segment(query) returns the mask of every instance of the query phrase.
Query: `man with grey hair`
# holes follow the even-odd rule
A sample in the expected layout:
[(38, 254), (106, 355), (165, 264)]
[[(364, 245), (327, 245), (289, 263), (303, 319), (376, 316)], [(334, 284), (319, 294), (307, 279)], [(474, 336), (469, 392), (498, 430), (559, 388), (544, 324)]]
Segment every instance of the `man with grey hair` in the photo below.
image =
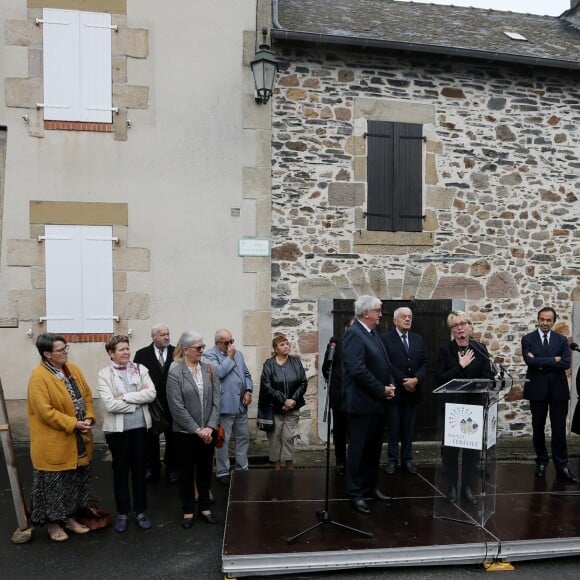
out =
[[(135, 364), (141, 364), (147, 368), (157, 391), (157, 397), (170, 418), (166, 392), (166, 386), (168, 370), (173, 360), (174, 347), (170, 343), (170, 335), (169, 328), (164, 324), (157, 324), (152, 327), (151, 332), (152, 343), (136, 352), (134, 358)], [(161, 469), (160, 450), (160, 434), (150, 429), (148, 433), (147, 466), (146, 480), (154, 480), (159, 478)], [(178, 475), (175, 453), (174, 435), (171, 427), (164, 432), (165, 442), (165, 450), (164, 459), (166, 480), (170, 483), (177, 483)]]
[(251, 376), (241, 352), (236, 349), (232, 335), (228, 329), (223, 328), (216, 331), (215, 336), (215, 346), (203, 354), (206, 361), (214, 365), (217, 369), (221, 384), (220, 415), (220, 425), (224, 428), (225, 434), (223, 447), (216, 450), (216, 475), (218, 482), (228, 486), (230, 482), (230, 471), (229, 444), (232, 434), (235, 440), (235, 470), (248, 470), (248, 460), (247, 455), (249, 443), (249, 433), (247, 409), (252, 400), (253, 384)]
[(348, 331), (344, 334), (342, 346), (342, 376), (346, 410), (349, 415), (349, 443), (347, 455), (346, 492), (354, 508), (361, 513), (371, 513), (364, 497), (373, 497), (383, 501), (391, 499), (377, 488), (380, 458), (385, 427), (385, 403), (396, 395), (389, 358), (386, 350), (376, 331), (382, 315), (382, 304), (380, 300), (370, 295), (362, 295), (355, 302), (355, 314), (356, 320)]
[(421, 384), (425, 381), (429, 368), (429, 364), (423, 338), (420, 334), (410, 331), (414, 315), (409, 307), (400, 307), (395, 310), (393, 314), (394, 329), (380, 336), (387, 350), (391, 363), (391, 368), (397, 389), (397, 397), (387, 404), (388, 458), (386, 470), (389, 475), (394, 474), (400, 458), (401, 467), (411, 474), (417, 474), (417, 469), (413, 461), (412, 446), (421, 391)]

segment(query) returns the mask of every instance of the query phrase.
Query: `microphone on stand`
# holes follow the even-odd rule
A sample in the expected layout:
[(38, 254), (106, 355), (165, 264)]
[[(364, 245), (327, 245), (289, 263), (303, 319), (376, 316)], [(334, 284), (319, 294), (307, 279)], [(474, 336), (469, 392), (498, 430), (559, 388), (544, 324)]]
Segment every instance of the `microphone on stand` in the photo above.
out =
[(494, 378), (500, 380), (500, 390), (505, 387), (505, 382), (504, 375), (507, 374), (511, 378), (510, 373), (502, 366), (504, 365), (499, 364), (499, 369), (493, 358), (486, 350), (482, 349), (476, 341), (471, 337), (469, 337), (469, 343), (472, 348), (477, 352), (486, 358), (490, 363), (492, 370), (494, 374)]
[(333, 361), (336, 347), (336, 343), (332, 342), (330, 342), (328, 348), (328, 352), (327, 357), (326, 357), (328, 362), (332, 362)]

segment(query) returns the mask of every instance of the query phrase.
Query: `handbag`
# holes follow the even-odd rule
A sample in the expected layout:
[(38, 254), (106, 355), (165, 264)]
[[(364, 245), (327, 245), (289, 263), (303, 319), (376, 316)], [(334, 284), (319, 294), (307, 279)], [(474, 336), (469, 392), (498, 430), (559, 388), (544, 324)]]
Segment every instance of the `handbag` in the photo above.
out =
[(219, 424), (218, 423), (217, 427), (214, 432), (214, 437), (215, 447), (220, 450), (223, 446), (225, 441), (225, 431), (224, 427)]
[(79, 523), (86, 526), (91, 530), (103, 529), (111, 525), (113, 522), (111, 514), (98, 506), (95, 499), (91, 499), (87, 505), (79, 510), (76, 515), (76, 518)]
[(273, 431), (274, 427), (274, 410), (272, 405), (265, 407), (258, 407), (257, 422), (257, 428), (262, 431), (267, 432)]
[(168, 431), (171, 427), (171, 422), (167, 413), (160, 401), (157, 397), (148, 405), (152, 423), (151, 429), (153, 433), (158, 434)]

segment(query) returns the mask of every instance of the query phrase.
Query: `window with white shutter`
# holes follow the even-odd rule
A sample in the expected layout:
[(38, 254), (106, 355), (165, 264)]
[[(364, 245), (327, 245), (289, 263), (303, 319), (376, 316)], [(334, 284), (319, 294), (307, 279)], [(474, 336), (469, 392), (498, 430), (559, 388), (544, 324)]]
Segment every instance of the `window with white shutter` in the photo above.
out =
[(44, 8), (42, 21), (43, 35), (44, 119), (49, 120), (112, 123), (112, 71), (111, 14)]
[(113, 278), (112, 255), (112, 226), (90, 226), (46, 225), (45, 230), (46, 307), (47, 331), (58, 333), (113, 333)]

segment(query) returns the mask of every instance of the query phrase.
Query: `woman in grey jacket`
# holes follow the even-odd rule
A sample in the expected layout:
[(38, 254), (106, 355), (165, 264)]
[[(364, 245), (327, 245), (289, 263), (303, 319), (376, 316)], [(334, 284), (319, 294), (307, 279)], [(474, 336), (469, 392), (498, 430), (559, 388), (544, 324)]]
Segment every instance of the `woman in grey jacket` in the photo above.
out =
[(299, 409), (305, 405), (304, 394), (307, 387), (306, 375), (301, 361), (296, 357), (289, 355), (290, 345), (286, 336), (279, 334), (274, 337), (272, 344), (274, 355), (264, 363), (260, 383), (259, 407), (264, 408), (271, 406), (274, 412), (274, 430), (267, 432), (269, 444), (269, 456), (276, 470), (280, 470), (284, 461), (287, 469), (293, 469), (294, 453), (294, 445), (299, 417)]
[(153, 525), (145, 514), (146, 504), (146, 465), (147, 431), (151, 426), (148, 404), (156, 398), (156, 390), (146, 367), (132, 363), (128, 336), (116, 335), (107, 341), (105, 347), (111, 359), (109, 365), (99, 371), (97, 389), (105, 409), (103, 429), (113, 460), (114, 491), (117, 513), (115, 528), (118, 532), (125, 532), (128, 526), (128, 515), (131, 505), (129, 486), (129, 474), (131, 474), (133, 494), (133, 503), (136, 524), (142, 529), (149, 529)]
[(174, 353), (174, 361), (169, 370), (166, 389), (168, 405), (172, 416), (179, 473), (179, 486), (183, 507), (182, 526), (186, 529), (192, 528), (195, 502), (194, 493), (194, 480), (198, 491), (198, 509), (200, 518), (209, 524), (216, 524), (217, 520), (211, 511), (210, 488), (213, 464), (214, 446), (214, 434), (218, 426), (220, 405), (220, 384), (218, 372), (201, 360), (205, 346), (202, 335), (194, 331), (187, 331), (182, 334)]

